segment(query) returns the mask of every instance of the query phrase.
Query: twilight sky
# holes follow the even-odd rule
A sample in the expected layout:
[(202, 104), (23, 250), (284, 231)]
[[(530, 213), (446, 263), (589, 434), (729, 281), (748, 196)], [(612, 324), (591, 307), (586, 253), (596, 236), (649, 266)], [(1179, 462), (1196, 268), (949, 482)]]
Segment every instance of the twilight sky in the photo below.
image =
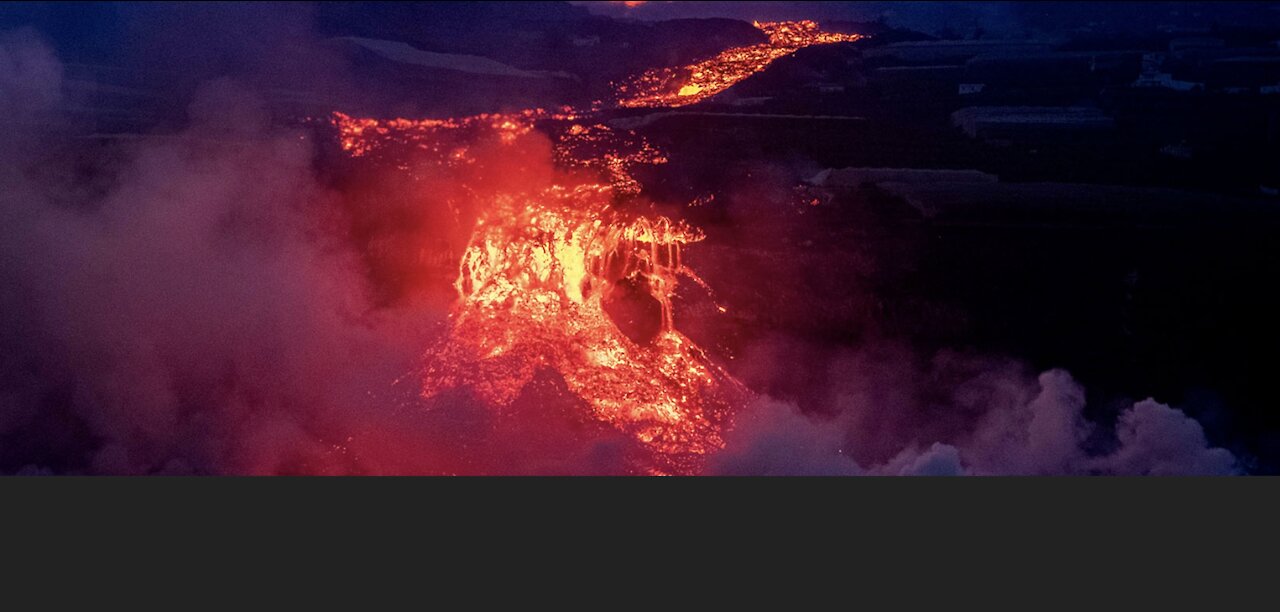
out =
[(946, 28), (964, 32), (978, 27), (995, 36), (1020, 36), (1028, 29), (1041, 31), (1081, 27), (1098, 27), (1131, 31), (1169, 25), (1185, 28), (1210, 27), (1215, 24), (1252, 25), (1280, 23), (1280, 3), (1266, 2), (942, 2), (935, 1), (903, 2), (870, 1), (866, 2), (710, 2), (706, 1), (658, 2), (571, 2), (598, 14), (615, 17), (651, 20), (718, 17), (771, 20), (802, 19), (867, 21), (883, 19), (890, 25), (931, 33)]

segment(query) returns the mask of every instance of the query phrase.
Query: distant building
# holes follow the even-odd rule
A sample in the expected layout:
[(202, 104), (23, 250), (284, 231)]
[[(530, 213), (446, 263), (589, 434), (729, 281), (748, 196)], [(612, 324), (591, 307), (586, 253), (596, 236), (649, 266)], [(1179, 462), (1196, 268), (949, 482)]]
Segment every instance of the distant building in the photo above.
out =
[(1167, 54), (1163, 53), (1143, 53), (1141, 61), (1140, 73), (1144, 75), (1159, 73), (1167, 58)]
[(1160, 88), (1185, 92), (1195, 91), (1204, 89), (1204, 84), (1195, 82), (1177, 80), (1169, 73), (1142, 74), (1131, 86), (1138, 88)]
[(990, 142), (1022, 142), (1051, 140), (1055, 137), (1074, 133), (1107, 131), (1114, 128), (1114, 120), (1099, 109), (1088, 107), (1021, 106), (1017, 107), (967, 107), (954, 112), (951, 117), (952, 123), (970, 137)]

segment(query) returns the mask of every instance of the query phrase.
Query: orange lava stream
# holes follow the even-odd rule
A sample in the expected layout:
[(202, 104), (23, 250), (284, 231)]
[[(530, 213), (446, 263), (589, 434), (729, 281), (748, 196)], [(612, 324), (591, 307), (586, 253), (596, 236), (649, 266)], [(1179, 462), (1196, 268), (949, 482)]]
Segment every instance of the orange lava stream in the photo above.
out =
[[(561, 375), (570, 391), (587, 402), (596, 418), (611, 423), (661, 454), (702, 454), (719, 446), (719, 431), (738, 383), (709, 360), (702, 350), (674, 328), (671, 300), (682, 271), (681, 248), (702, 239), (701, 233), (662, 217), (626, 219), (610, 213), (609, 190), (598, 184), (567, 188), (557, 185), (529, 199), (499, 197), (482, 217), (462, 259), (457, 286), (460, 298), (452, 338), (430, 357), (425, 374), (428, 395), (456, 386), (467, 386), (490, 403), (503, 406), (514, 400), (539, 367), (550, 367)], [(643, 345), (623, 334), (604, 311), (604, 304), (620, 279), (638, 280), (661, 305), (661, 328), (656, 338)]]
[(790, 22), (753, 22), (755, 26), (769, 36), (769, 42), (750, 46), (729, 49), (712, 58), (686, 67), (649, 70), (615, 87), (618, 98), (617, 105), (624, 107), (677, 107), (697, 103), (720, 93), (746, 78), (765, 69), (773, 61), (808, 46), (841, 42), (851, 42), (861, 39), (861, 35), (822, 32), (814, 21)]
[[(387, 151), (401, 170), (450, 169), (477, 163), (473, 148), (484, 143), (513, 148), (534, 130), (552, 137), (556, 177), (546, 186), (500, 190), (474, 189), (475, 226), (461, 257), (455, 286), (458, 295), (448, 336), (427, 352), (422, 372), (422, 394), (428, 398), (461, 387), (498, 408), (512, 403), (540, 369), (550, 368), (596, 417), (649, 448), (658, 459), (651, 471), (669, 473), (695, 471), (699, 457), (722, 446), (720, 432), (733, 410), (746, 396), (746, 389), (676, 328), (672, 300), (682, 276), (709, 290), (683, 262), (682, 250), (705, 237), (699, 230), (665, 217), (625, 214), (642, 189), (630, 172), (637, 165), (666, 163), (666, 156), (638, 135), (589, 121), (592, 113), (565, 107), (556, 112), (539, 109), (456, 118), (418, 120), (357, 118), (335, 112), (332, 118), (342, 150), (357, 158)], [(635, 81), (645, 92), (619, 102), (621, 106), (680, 106), (714, 95), (781, 56), (807, 45), (858, 39), (858, 35), (824, 34), (811, 22), (755, 24), (771, 36), (768, 44), (731, 50), (687, 69), (692, 78), (679, 82), (677, 72), (647, 72)], [(623, 333), (604, 309), (620, 286), (640, 288), (659, 303), (661, 319), (656, 337), (640, 342)], [(398, 157), (405, 146), (417, 152), (413, 168)], [(681, 83), (675, 94), (662, 93)]]

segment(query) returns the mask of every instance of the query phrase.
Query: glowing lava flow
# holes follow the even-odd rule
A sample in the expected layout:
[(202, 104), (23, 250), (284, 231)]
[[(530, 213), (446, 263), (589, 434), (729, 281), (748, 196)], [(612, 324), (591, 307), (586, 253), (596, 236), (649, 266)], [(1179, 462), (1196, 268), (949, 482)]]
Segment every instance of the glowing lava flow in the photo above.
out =
[[(516, 149), (521, 140), (536, 130), (552, 137), (556, 170), (550, 183), (494, 189), (491, 180), (470, 175), (476, 185), (462, 185), (473, 197), (474, 227), (460, 261), (456, 286), (458, 297), (449, 334), (426, 354), (422, 394), (428, 398), (453, 388), (465, 388), (495, 407), (511, 404), (541, 368), (557, 373), (571, 392), (585, 402), (594, 417), (631, 436), (655, 455), (652, 472), (695, 471), (699, 457), (722, 446), (720, 429), (747, 391), (675, 327), (671, 303), (681, 276), (705, 285), (683, 262), (683, 248), (704, 238), (700, 231), (665, 217), (625, 214), (641, 189), (630, 170), (638, 164), (665, 164), (664, 155), (638, 135), (588, 121), (592, 115), (566, 107), (555, 113), (540, 109), (448, 119), (380, 120), (333, 114), (341, 148), (351, 156), (360, 157), (386, 151), (398, 168), (411, 169), (402, 157), (405, 146), (430, 167), (447, 170), (479, 163), (474, 150), (495, 146)], [(679, 106), (712, 96), (785, 54), (807, 45), (858, 39), (857, 35), (824, 34), (811, 22), (755, 24), (771, 36), (768, 44), (731, 50), (687, 69), (691, 79), (682, 82), (677, 71), (644, 73), (632, 91), (644, 90), (618, 104), (625, 106)], [(606, 313), (606, 304), (628, 290), (640, 290), (657, 302), (661, 316), (656, 336), (636, 339), (624, 333)], [(674, 94), (661, 93), (683, 83)]]
[(718, 94), (746, 78), (765, 69), (773, 61), (808, 46), (841, 42), (851, 42), (861, 39), (862, 35), (820, 32), (817, 22), (809, 21), (790, 22), (757, 22), (753, 24), (768, 36), (770, 42), (729, 49), (712, 58), (686, 67), (649, 70), (615, 87), (618, 97), (618, 105), (624, 107), (677, 107), (696, 103)]
[[(662, 454), (701, 454), (720, 446), (718, 427), (725, 418), (736, 382), (708, 360), (702, 350), (674, 328), (670, 301), (682, 272), (681, 248), (702, 238), (701, 234), (664, 218), (624, 220), (609, 214), (608, 190), (597, 184), (569, 188), (557, 186), (529, 200), (500, 197), (481, 219), (463, 258), (458, 284), (461, 303), (454, 325), (453, 339), (432, 357), (427, 368), (428, 394), (454, 386), (465, 385), (490, 402), (502, 406), (514, 399), (539, 367), (550, 367), (561, 375), (570, 391), (587, 402), (596, 417), (614, 425)], [(639, 283), (662, 305), (659, 335), (647, 343), (637, 343), (622, 333), (605, 312), (604, 304), (620, 280)]]
[[(423, 371), (423, 395), (429, 397), (454, 388), (466, 388), (495, 407), (510, 404), (542, 367), (558, 373), (570, 391), (589, 406), (595, 418), (613, 425), (659, 455), (657, 471), (688, 471), (701, 455), (722, 445), (718, 431), (745, 390), (675, 326), (671, 303), (681, 276), (703, 283), (683, 264), (682, 249), (704, 238), (701, 232), (665, 217), (623, 214), (617, 206), (633, 201), (640, 187), (627, 171), (636, 164), (662, 164), (667, 159), (647, 142), (631, 133), (618, 133), (602, 124), (583, 124), (573, 112), (549, 113), (541, 110), (443, 120), (374, 120), (334, 114), (340, 145), (350, 156), (367, 156), (386, 148), (406, 147), (424, 154), (430, 165), (446, 167), (475, 163), (469, 146), (514, 146), (542, 120), (545, 131), (555, 136), (554, 158), (565, 170), (582, 169), (588, 177), (560, 172), (549, 186), (491, 192), (485, 201), (473, 203), (477, 214), (470, 240), (462, 254), (455, 286), (459, 296), (448, 337), (428, 352)], [(659, 304), (659, 328), (655, 337), (638, 341), (621, 332), (604, 308), (619, 287), (638, 288)]]

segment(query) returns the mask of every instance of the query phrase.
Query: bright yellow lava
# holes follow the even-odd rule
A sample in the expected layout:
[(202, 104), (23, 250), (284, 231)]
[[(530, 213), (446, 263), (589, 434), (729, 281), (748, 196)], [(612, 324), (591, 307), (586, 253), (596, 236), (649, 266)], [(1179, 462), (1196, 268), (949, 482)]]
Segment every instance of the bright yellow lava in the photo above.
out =
[(681, 87), (677, 94), (679, 96), (684, 97), (696, 95), (704, 90), (702, 86), (696, 84), (689, 84)]

